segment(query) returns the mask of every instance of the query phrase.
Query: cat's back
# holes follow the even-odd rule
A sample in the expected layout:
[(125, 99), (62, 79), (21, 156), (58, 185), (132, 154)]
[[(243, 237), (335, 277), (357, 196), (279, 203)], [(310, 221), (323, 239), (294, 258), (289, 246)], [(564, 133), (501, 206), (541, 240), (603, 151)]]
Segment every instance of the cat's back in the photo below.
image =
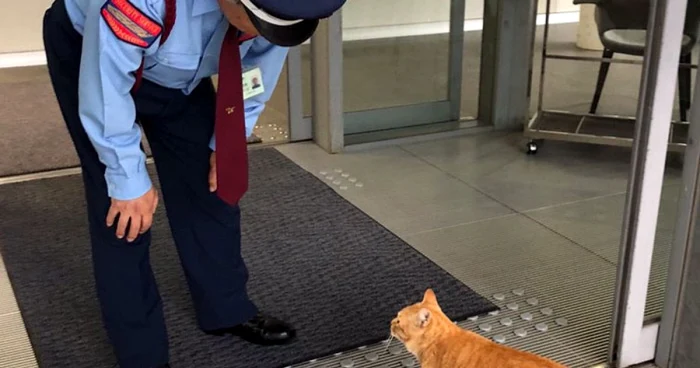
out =
[(479, 367), (482, 368), (567, 368), (562, 365), (551, 360), (531, 353), (518, 350), (493, 342), (490, 342), (487, 349), (485, 349), (484, 360)]
[(441, 352), (430, 361), (425, 361), (422, 368), (567, 368), (562, 365), (545, 358), (530, 353), (517, 350), (494, 342), (479, 335), (465, 331), (458, 336), (460, 337), (447, 340), (441, 342)]

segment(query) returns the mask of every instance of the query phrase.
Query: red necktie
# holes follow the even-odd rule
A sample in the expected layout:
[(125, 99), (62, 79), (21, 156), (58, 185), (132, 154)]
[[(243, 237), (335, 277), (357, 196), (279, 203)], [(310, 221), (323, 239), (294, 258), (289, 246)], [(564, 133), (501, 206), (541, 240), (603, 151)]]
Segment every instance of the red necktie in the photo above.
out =
[(217, 92), (215, 129), (216, 147), (217, 191), (220, 198), (230, 205), (236, 205), (248, 189), (248, 163), (243, 94), (242, 69), (239, 46), (238, 31), (235, 27), (229, 26), (222, 45), (219, 63), (219, 79)]

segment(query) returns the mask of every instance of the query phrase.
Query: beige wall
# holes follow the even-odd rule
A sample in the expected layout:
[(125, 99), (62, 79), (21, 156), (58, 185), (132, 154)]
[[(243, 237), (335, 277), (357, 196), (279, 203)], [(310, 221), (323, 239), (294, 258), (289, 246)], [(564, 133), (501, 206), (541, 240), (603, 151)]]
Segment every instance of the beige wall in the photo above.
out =
[(53, 0), (27, 0), (23, 1), (7, 0), (0, 0), (0, 26), (2, 29), (0, 40), (0, 53), (5, 52), (18, 52), (42, 50), (43, 46), (41, 32), (43, 15), (45, 11), (51, 4)]
[[(351, 28), (413, 24), (418, 23), (443, 22), (449, 20), (449, 0), (351, 0), (344, 9), (344, 27)], [(0, 0), (0, 24), (3, 36), (0, 40), (0, 53), (15, 52), (38, 51), (42, 50), (41, 23), (45, 9), (51, 4), (52, 0), (28, 0), (24, 1), (6, 0)], [(483, 0), (467, 0), (466, 19), (478, 19), (482, 17), (483, 7)], [(572, 0), (552, 0), (552, 12), (577, 11), (577, 7), (572, 4)], [(544, 12), (545, 1), (540, 0), (540, 11)], [(433, 4), (430, 6), (424, 6), (429, 1)]]

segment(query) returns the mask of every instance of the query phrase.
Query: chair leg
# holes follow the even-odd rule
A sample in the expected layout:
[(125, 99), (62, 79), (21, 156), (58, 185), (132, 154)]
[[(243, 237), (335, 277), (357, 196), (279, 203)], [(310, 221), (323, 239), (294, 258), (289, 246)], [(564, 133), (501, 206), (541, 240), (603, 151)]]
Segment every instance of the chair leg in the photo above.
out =
[[(679, 88), (679, 95), (680, 113), (681, 121), (687, 122), (687, 114), (690, 108), (691, 102), (691, 68), (679, 68), (678, 82)], [(692, 53), (689, 53), (680, 57), (680, 62), (686, 64), (690, 64), (692, 61)]]
[[(610, 65), (610, 63), (603, 61), (601, 63), (595, 92), (591, 106), (590, 111), (591, 114), (595, 114), (600, 100), (602, 91), (606, 80)], [(612, 58), (615, 53), (611, 50), (605, 49), (603, 52), (603, 58)]]

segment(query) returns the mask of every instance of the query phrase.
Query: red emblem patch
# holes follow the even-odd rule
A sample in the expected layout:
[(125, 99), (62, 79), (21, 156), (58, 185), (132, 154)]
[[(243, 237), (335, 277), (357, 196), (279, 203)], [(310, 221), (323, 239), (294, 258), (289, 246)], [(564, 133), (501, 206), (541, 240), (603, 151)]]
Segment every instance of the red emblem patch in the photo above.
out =
[(133, 45), (145, 48), (149, 48), (162, 32), (162, 26), (131, 4), (129, 0), (108, 0), (103, 6), (101, 10), (101, 15), (110, 29), (118, 39)]

